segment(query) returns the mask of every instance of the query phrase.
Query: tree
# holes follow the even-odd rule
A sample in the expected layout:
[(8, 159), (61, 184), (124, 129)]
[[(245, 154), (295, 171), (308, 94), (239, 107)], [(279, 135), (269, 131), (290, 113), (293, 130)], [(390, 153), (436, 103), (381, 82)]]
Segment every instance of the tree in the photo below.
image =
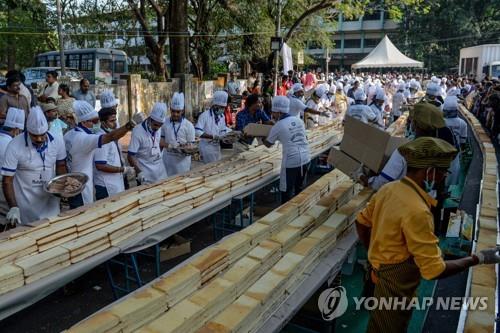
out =
[(170, 15), (170, 56), (172, 74), (183, 73), (189, 73), (189, 68), (188, 64), (189, 60), (189, 53), (188, 51), (189, 45), (188, 19), (187, 18), (188, 0), (171, 0)]

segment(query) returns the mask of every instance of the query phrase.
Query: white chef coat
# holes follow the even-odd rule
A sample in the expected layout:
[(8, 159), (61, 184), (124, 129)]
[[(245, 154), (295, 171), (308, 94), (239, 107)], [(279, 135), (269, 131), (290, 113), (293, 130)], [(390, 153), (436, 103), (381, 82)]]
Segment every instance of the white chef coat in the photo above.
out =
[(398, 149), (394, 150), (394, 151), (379, 175), (370, 178), (369, 183), (370, 187), (375, 190), (379, 190), (381, 186), (387, 183), (392, 181), (401, 179), (405, 176), (407, 171), (407, 163), (404, 157), (399, 153)]
[(346, 115), (350, 116), (365, 123), (370, 124), (376, 124), (377, 120), (377, 114), (373, 112), (373, 110), (369, 106), (362, 104), (354, 104), (349, 106)]
[(291, 116), (298, 117), (301, 119), (305, 118), (304, 117), (304, 112), (307, 107), (307, 105), (303, 102), (301, 98), (297, 97), (294, 95), (290, 94), (288, 97), (290, 101), (289, 109), (289, 113)]
[(401, 109), (404, 103), (407, 103), (406, 98), (403, 93), (404, 92), (399, 91), (393, 96), (392, 105), (392, 110), (391, 112), (392, 116), (398, 116), (398, 117), (402, 115)]
[[(0, 161), (2, 161), (2, 164), (5, 159), (5, 152), (9, 143), (10, 143), (12, 139), (11, 135), (7, 132), (0, 130)], [(0, 213), (4, 214), (4, 215), (8, 212), (9, 208), (6, 202), (6, 201), (3, 190), (1, 189), (2, 183), (2, 176), (0, 176)]]
[(69, 131), (64, 136), (64, 140), (68, 157), (68, 166), (69, 172), (80, 172), (86, 174), (89, 178), (82, 193), (81, 192), (84, 205), (94, 202), (94, 196), (93, 176), (94, 168), (94, 153), (96, 149), (102, 147), (102, 138), (103, 134), (95, 134), (89, 129), (80, 124), (76, 127)]
[[(166, 120), (161, 129), (161, 136), (168, 145), (176, 147), (182, 144), (191, 143), (195, 141), (195, 129), (192, 123), (187, 119), (183, 117), (180, 122), (173, 122), (170, 117)], [(186, 156), (182, 154), (164, 151), (163, 152), (163, 161), (169, 177), (173, 176), (177, 174), (184, 173), (190, 170), (191, 162), (191, 156)]]
[[(100, 171), (95, 168), (95, 165), (99, 164), (108, 165), (115, 167), (122, 167), (123, 165), (121, 150), (119, 143), (115, 141), (102, 145), (101, 148), (96, 149), (94, 155), (94, 184), (106, 188), (109, 196), (112, 196), (125, 190), (124, 184), (123, 173), (109, 173)], [(98, 134), (105, 134), (106, 132), (102, 128)]]
[(381, 129), (385, 129), (383, 109), (379, 109), (374, 103), (370, 105), (370, 107), (377, 117), (375, 122)]
[[(202, 134), (215, 135), (220, 137), (223, 136), (232, 130), (226, 126), (224, 115), (217, 116), (212, 110), (206, 110), (200, 114), (198, 121), (195, 127), (196, 136), (200, 137)], [(210, 139), (201, 138), (200, 143), (200, 152), (204, 163), (208, 163), (217, 161), (221, 159), (221, 150), (219, 142), (214, 142)]]
[(282, 160), (280, 178), (280, 191), (286, 191), (286, 168), (294, 168), (302, 166), (310, 162), (311, 159), (309, 146), (306, 135), (305, 126), (303, 122), (298, 118), (288, 114), (283, 116), (272, 128), (266, 140), (273, 144), (278, 140), (282, 145)]
[[(451, 130), (454, 136), (457, 145), (464, 144), (467, 139), (467, 123), (462, 119), (458, 117), (445, 118), (445, 122), (447, 127)], [(460, 172), (460, 164), (461, 152), (459, 149), (459, 152), (453, 161), (451, 162), (449, 170), (450, 172), (446, 180), (446, 186), (454, 185), (458, 184), (459, 180)]]
[(55, 167), (57, 161), (62, 161), (66, 159), (66, 151), (62, 140), (47, 133), (47, 140), (45, 149), (40, 154), (33, 145), (28, 133), (24, 133), (13, 138), (6, 150), (1, 172), (2, 176), (14, 176), (14, 189), (16, 201), (21, 213), (21, 223), (26, 224), (41, 219), (57, 215), (60, 211), (59, 202), (58, 198), (44, 191), (43, 185), (55, 176)]
[(150, 132), (147, 125), (147, 119), (140, 124), (141, 125), (135, 127), (132, 132), (131, 139), (128, 150), (128, 154), (133, 155), (136, 157), (140, 169), (149, 183), (153, 183), (161, 180), (167, 178), (167, 174), (162, 160), (160, 146), (161, 130), (158, 130), (153, 133)]

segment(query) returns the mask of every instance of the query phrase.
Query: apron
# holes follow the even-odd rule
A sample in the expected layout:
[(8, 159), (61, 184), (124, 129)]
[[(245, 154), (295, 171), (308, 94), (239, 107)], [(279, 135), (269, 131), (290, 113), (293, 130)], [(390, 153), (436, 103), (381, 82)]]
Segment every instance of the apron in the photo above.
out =
[[(14, 176), (14, 188), (16, 201), (21, 212), (21, 224), (26, 224), (41, 219), (57, 215), (60, 211), (59, 198), (56, 197), (44, 191), (43, 185), (55, 176), (54, 166), (56, 158), (56, 151), (51, 151), (47, 148), (45, 152), (45, 162), (47, 165), (45, 170), (34, 170), (30, 165), (18, 167)], [(30, 161), (38, 157), (38, 154), (30, 150)], [(46, 156), (50, 153), (55, 156)]]
[(217, 143), (212, 143), (208, 140), (202, 139), (200, 143), (200, 151), (203, 161), (205, 164), (218, 161), (220, 160), (222, 156), (221, 151), (220, 145), (217, 141)]
[(137, 161), (139, 166), (148, 182), (146, 183), (154, 183), (167, 178), (167, 173), (162, 160), (162, 153), (160, 149), (159, 143), (159, 139), (157, 140), (155, 135), (149, 132), (146, 126), (145, 122), (142, 122), (142, 127), (149, 137), (148, 138), (151, 142), (151, 146), (147, 148), (150, 150), (145, 156), (141, 156), (137, 155)]
[(179, 174), (185, 173), (189, 171), (191, 166), (191, 156), (187, 156), (182, 154), (164, 151), (163, 156), (163, 161), (169, 177)]
[[(372, 275), (375, 286), (373, 296), (378, 299), (382, 298), (397, 297), (399, 302), (406, 297), (404, 309), (411, 301), (412, 297), (415, 297), (415, 293), (420, 281), (420, 272), (412, 257), (401, 263), (387, 265), (381, 264), (378, 270), (374, 270)], [(402, 310), (402, 306), (398, 306), (398, 308), (389, 310), (383, 309), (375, 309), (370, 312), (370, 317), (366, 333), (400, 333), (407, 332), (408, 325), (412, 315), (412, 310)]]
[(450, 170), (450, 174), (448, 176), (446, 180), (446, 186), (457, 185), (459, 180), (460, 170), (460, 159), (461, 153), (459, 152), (455, 158), (451, 163), (449, 170)]

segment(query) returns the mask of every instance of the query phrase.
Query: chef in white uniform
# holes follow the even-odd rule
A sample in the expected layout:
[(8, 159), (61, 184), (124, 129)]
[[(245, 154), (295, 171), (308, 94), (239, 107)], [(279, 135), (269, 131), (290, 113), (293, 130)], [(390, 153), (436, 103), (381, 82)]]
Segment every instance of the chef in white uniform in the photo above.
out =
[(224, 115), (224, 109), (227, 105), (228, 94), (224, 91), (216, 91), (213, 96), (212, 105), (209, 109), (200, 114), (195, 128), (196, 136), (200, 138), (200, 152), (204, 163), (209, 163), (217, 161), (222, 158), (220, 143), (224, 136), (232, 130), (226, 126)]
[(378, 88), (373, 98), (373, 102), (370, 105), (370, 107), (377, 117), (376, 123), (380, 129), (385, 129), (384, 117), (385, 113), (384, 109), (385, 99), (385, 94), (383, 89), (379, 88)]
[(137, 180), (139, 184), (151, 184), (167, 178), (167, 173), (163, 163), (160, 144), (161, 136), (161, 128), (165, 121), (167, 110), (167, 104), (160, 102), (156, 102), (151, 111), (150, 116), (139, 125), (134, 128), (128, 150), (128, 160), (130, 165), (134, 167), (137, 175)]
[(326, 94), (328, 90), (324, 85), (319, 85), (315, 90), (306, 104), (307, 108), (305, 111), (307, 114), (306, 125), (307, 129), (317, 127), (320, 123), (320, 115), (324, 117), (329, 117), (331, 113), (319, 111), (324, 107), (322, 100)]
[(346, 115), (350, 116), (365, 123), (375, 125), (377, 124), (377, 119), (378, 119), (377, 115), (369, 106), (365, 104), (367, 97), (362, 88), (358, 88), (353, 93), (355, 100), (355, 104), (349, 106)]
[[(0, 132), (0, 161), (4, 162), (5, 158), (5, 152), (9, 143), (11, 142), (14, 137), (18, 135), (24, 130), (25, 116), (24, 110), (16, 108), (10, 107), (7, 112), (6, 118), (3, 126)], [(0, 225), (6, 224), (6, 219), (4, 218), (7, 213), (9, 209), (2, 190), (0, 193)], [(0, 174), (0, 188), (2, 184), (2, 177)]]
[(290, 100), (284, 96), (275, 96), (272, 101), (272, 108), (273, 116), (277, 121), (271, 130), (267, 138), (263, 142), (267, 147), (271, 147), (278, 140), (282, 145), (282, 160), (280, 176), (280, 189), (283, 203), (289, 200), (292, 196), (296, 195), (302, 191), (304, 181), (308, 170), (311, 157), (304, 124), (298, 117), (292, 116), (289, 113)]
[[(195, 142), (195, 129), (192, 123), (184, 117), (184, 106), (185, 108), (184, 94), (176, 92), (172, 97), (171, 108), (171, 116), (166, 120), (161, 129), (161, 140), (162, 144), (165, 148), (170, 147), (177, 147)], [(191, 157), (192, 156), (174, 152), (169, 152), (165, 149), (163, 152), (163, 161), (169, 177), (189, 171), (191, 166)]]
[(128, 123), (124, 126), (108, 133), (98, 134), (101, 130), (98, 113), (88, 102), (76, 100), (73, 104), (73, 108), (78, 121), (78, 125), (64, 135), (64, 140), (68, 157), (69, 172), (80, 172), (86, 174), (89, 178), (82, 193), (69, 199), (70, 208), (75, 208), (94, 202), (94, 186), (93, 182), (94, 164), (94, 154), (96, 149), (100, 148), (104, 145), (117, 140), (124, 136), (127, 132), (133, 128), (134, 123)]
[[(119, 193), (125, 190), (124, 176), (135, 176), (135, 171), (133, 167), (124, 165), (120, 145), (118, 141), (114, 141), (103, 145), (95, 150), (94, 157), (94, 176), (95, 196), (97, 201)], [(106, 134), (117, 128), (116, 108), (109, 108), (103, 108), (98, 112), (101, 128), (96, 134)]]
[(7, 221), (11, 224), (26, 224), (41, 219), (57, 215), (60, 211), (59, 198), (44, 191), (43, 185), (57, 175), (66, 173), (66, 154), (64, 143), (61, 138), (52, 136), (48, 131), (48, 124), (44, 114), (40, 107), (35, 107), (30, 110), (26, 124), (26, 131), (22, 134), (14, 137), (7, 147), (3, 161), (1, 173), (3, 177), (3, 191), (10, 209), (7, 215)]
[(447, 96), (444, 101), (443, 108), (443, 114), (446, 125), (453, 133), (457, 148), (459, 152), (451, 164), (449, 169), (450, 173), (446, 180), (446, 185), (449, 186), (458, 184), (460, 172), (460, 160), (463, 147), (467, 140), (467, 123), (458, 116), (458, 100), (456, 96)]
[(407, 99), (404, 95), (405, 85), (403, 84), (399, 84), (399, 85), (396, 92), (393, 97), (392, 104), (391, 116), (392, 116), (391, 122), (393, 122), (397, 120), (402, 114), (402, 106), (407, 103)]

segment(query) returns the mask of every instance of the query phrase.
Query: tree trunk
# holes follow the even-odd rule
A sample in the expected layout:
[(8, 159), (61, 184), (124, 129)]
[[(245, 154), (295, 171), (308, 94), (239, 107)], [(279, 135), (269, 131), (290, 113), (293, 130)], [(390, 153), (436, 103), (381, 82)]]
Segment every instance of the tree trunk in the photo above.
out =
[(161, 81), (165, 81), (166, 77), (166, 67), (164, 59), (164, 52), (163, 48), (156, 48), (154, 52), (147, 52), (147, 56), (150, 61), (156, 76), (157, 76), (157, 79)]
[(187, 5), (187, 0), (172, 0), (171, 4), (170, 17), (170, 49), (171, 75), (189, 73), (188, 49), (189, 37), (187, 37), (188, 32), (187, 11), (188, 3)]

